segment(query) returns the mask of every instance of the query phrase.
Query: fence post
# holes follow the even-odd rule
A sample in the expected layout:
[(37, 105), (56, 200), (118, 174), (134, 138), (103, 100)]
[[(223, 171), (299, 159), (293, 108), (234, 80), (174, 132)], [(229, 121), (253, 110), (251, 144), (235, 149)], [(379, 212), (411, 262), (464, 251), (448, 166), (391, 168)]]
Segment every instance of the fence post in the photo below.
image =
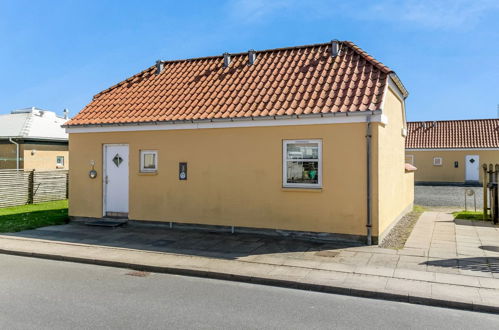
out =
[(31, 170), (28, 177), (28, 204), (33, 204), (34, 202), (34, 175), (35, 169)]
[(70, 172), (66, 173), (66, 199), (70, 198), (69, 197), (69, 173)]
[(484, 221), (487, 220), (488, 216), (488, 197), (487, 199), (488, 192), (487, 188), (488, 184), (487, 179), (488, 178), (487, 173), (487, 165), (484, 163), (482, 167), (483, 169), (483, 175), (482, 179), (483, 183), (483, 219)]

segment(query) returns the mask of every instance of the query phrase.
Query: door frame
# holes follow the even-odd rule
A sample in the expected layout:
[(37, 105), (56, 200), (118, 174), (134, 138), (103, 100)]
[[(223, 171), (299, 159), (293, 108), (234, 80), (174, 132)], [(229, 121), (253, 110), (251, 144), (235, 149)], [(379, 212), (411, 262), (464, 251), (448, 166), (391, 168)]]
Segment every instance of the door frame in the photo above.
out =
[[(110, 146), (124, 146), (128, 147), (128, 181), (130, 178), (130, 167), (129, 169), (130, 161), (130, 151), (129, 144), (123, 143), (106, 143), (102, 145), (103, 158), (102, 156), (102, 167), (103, 171), (102, 180), (102, 217), (106, 217), (107, 197), (106, 191), (107, 189), (107, 185), (105, 181), (107, 173), (106, 159), (107, 151), (107, 147)], [(129, 187), (129, 182), (128, 187), (127, 197), (129, 200), (129, 192), (130, 188)], [(128, 206), (128, 213), (129, 211), (129, 204)]]
[[(480, 180), (480, 156), (475, 154), (466, 154), (465, 157), (465, 182), (479, 182)], [(475, 180), (469, 180), (468, 177), (468, 167), (469, 169), (468, 161), (468, 157), (474, 157), (477, 162), (477, 179)]]

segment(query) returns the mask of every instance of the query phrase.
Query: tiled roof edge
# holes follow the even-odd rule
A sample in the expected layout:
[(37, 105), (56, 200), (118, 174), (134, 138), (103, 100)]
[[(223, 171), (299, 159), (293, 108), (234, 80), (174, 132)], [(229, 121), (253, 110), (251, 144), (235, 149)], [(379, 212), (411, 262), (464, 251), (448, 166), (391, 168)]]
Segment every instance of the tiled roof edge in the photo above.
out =
[(437, 122), (435, 123), (452, 122), (461, 122), (480, 121), (498, 121), (499, 123), (499, 118), (484, 118), (480, 119), (458, 119), (442, 120), (438, 120), (418, 121), (408, 121), (407, 123), (412, 125), (424, 123), (430, 123)]

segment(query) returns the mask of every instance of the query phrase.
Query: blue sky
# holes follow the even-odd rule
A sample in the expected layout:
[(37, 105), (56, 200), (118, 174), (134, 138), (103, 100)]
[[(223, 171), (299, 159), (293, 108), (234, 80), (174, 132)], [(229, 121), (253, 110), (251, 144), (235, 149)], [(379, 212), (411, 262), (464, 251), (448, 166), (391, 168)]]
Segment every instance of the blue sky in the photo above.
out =
[(32, 106), (55, 110), (60, 113), (67, 107), (73, 115), (83, 108), (96, 93), (154, 64), (155, 60), (185, 58), (234, 52), (326, 42), (332, 39), (350, 40), (396, 71), (411, 94), (407, 101), (408, 120), (430, 120), (484, 118), (496, 117), (499, 98), (499, 0), (417, 0), (399, 1), (391, 0), (369, 1), (302, 0), (160, 1), (12, 1), (0, 0), (0, 113), (6, 113), (13, 109)]

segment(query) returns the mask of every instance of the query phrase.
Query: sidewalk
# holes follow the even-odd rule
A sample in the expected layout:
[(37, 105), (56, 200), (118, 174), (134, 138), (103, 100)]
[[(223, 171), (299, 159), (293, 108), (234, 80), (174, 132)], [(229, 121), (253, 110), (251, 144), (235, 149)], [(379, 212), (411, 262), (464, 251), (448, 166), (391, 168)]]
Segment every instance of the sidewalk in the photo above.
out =
[(89, 227), (77, 224), (50, 227), (0, 236), (0, 252), (5, 253), (128, 268), (153, 272), (161, 272), (226, 279), (320, 291), (490, 312), (499, 312), (499, 228), (486, 223), (466, 221), (454, 222), (450, 214), (438, 212), (426, 212), (421, 216), (403, 250), (384, 249), (373, 246), (347, 246), (343, 243), (334, 244), (316, 243), (247, 235), (192, 232), (156, 228), (130, 227), (114, 229)]

